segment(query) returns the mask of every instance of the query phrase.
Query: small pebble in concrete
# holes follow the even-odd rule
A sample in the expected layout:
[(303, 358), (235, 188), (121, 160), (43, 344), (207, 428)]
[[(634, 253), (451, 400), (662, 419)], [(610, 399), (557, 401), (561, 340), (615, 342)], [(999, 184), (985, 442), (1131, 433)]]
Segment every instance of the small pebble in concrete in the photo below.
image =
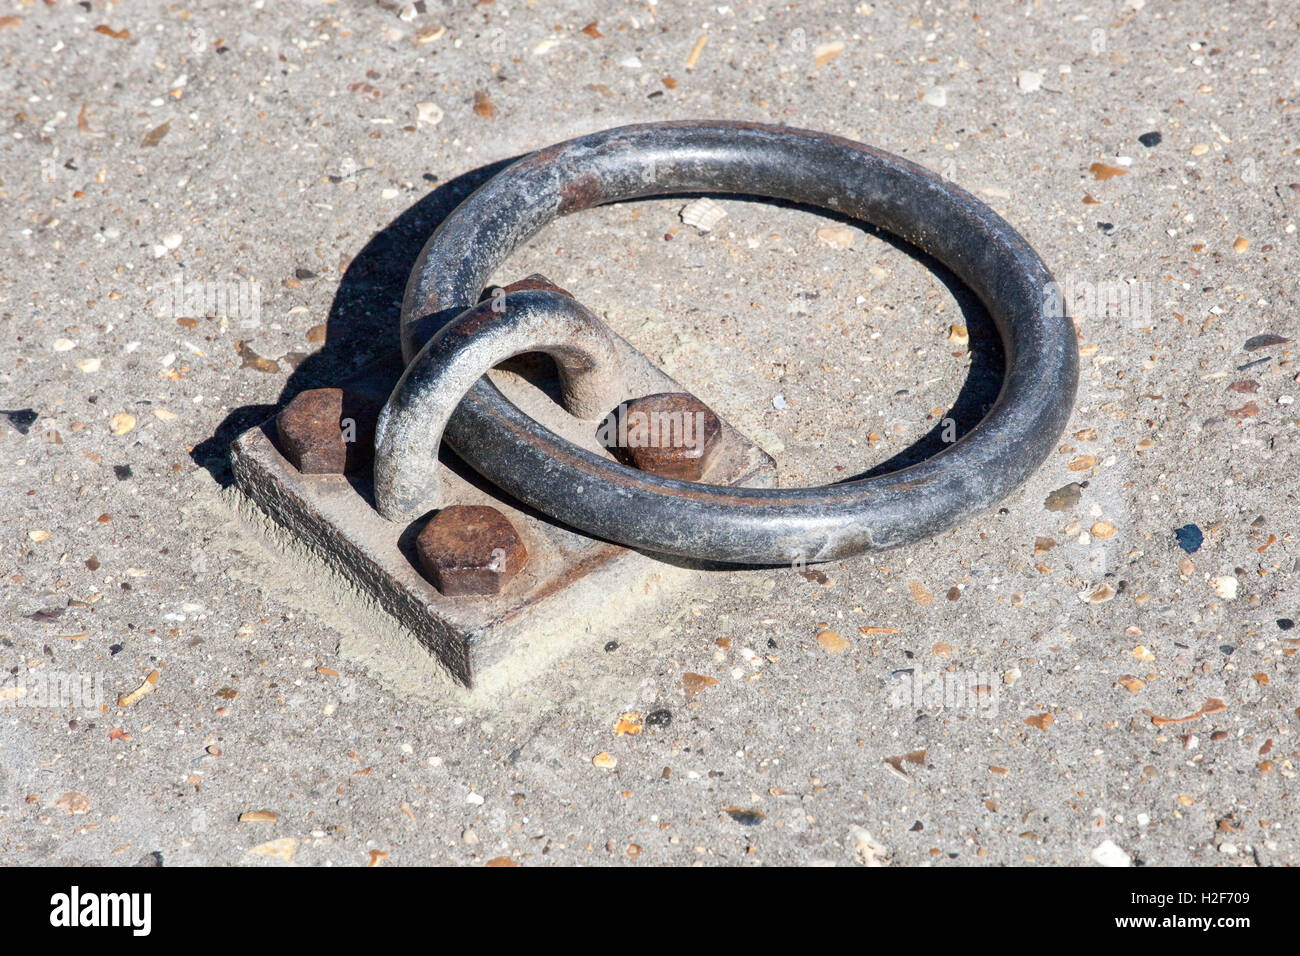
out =
[(38, 419), (38, 414), (31, 408), (0, 411), (20, 434), (27, 435), (31, 426)]
[(1131, 859), (1128, 854), (1111, 840), (1107, 839), (1091, 851), (1090, 857), (1095, 863), (1107, 867), (1128, 867), (1131, 863)]
[(1269, 333), (1252, 336), (1247, 339), (1242, 347), (1246, 351), (1253, 351), (1277, 345), (1289, 344), (1292, 340), (1286, 337), (1280, 335)]
[(1176, 529), (1175, 534), (1178, 545), (1189, 554), (1194, 553), (1199, 550), (1203, 542), (1203, 534), (1200, 528), (1194, 524), (1189, 524)]
[(1072, 482), (1051, 492), (1045, 500), (1044, 506), (1048, 511), (1059, 512), (1069, 510), (1079, 503), (1083, 486), (1079, 483)]

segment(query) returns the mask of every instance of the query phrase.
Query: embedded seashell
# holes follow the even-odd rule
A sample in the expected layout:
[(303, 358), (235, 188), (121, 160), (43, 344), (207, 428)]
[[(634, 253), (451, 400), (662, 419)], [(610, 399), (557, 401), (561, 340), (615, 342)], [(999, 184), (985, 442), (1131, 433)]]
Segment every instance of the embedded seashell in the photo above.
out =
[(709, 232), (726, 214), (725, 209), (718, 203), (708, 198), (700, 198), (689, 203), (681, 210), (680, 217), (685, 224), (691, 225), (703, 232)]

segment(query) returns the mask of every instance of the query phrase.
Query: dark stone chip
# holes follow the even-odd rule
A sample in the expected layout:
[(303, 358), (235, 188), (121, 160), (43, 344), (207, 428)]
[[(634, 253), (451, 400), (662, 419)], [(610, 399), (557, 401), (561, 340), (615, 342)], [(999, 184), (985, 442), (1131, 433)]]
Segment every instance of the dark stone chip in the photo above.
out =
[(1178, 545), (1189, 554), (1194, 553), (1199, 550), (1203, 542), (1203, 533), (1196, 524), (1189, 524), (1174, 530)]
[(1245, 351), (1252, 351), (1272, 346), (1286, 344), (1293, 340), (1280, 335), (1269, 333), (1249, 337), (1245, 342), (1243, 347)]
[(17, 431), (25, 435), (29, 432), (31, 426), (39, 416), (32, 408), (11, 410), (0, 410), (0, 414), (4, 415)]

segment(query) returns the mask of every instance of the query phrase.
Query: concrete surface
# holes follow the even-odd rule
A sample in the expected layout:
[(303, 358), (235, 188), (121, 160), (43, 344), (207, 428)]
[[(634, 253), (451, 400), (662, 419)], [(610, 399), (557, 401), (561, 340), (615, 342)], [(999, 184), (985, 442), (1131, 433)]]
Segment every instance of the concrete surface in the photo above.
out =
[[(201, 864), (861, 864), (1263, 864), (1300, 862), (1295, 793), (1297, 604), (1297, 345), (1246, 343), (1264, 333), (1295, 339), (1298, 39), (1294, 4), (1258, 2), (648, 4), (434, 3), (406, 21), (399, 3), (4, 3), (0, 10), (3, 389), (4, 620), (0, 622), (0, 863)], [(330, 381), (394, 342), (405, 271), (431, 225), (497, 162), (583, 132), (632, 121), (721, 116), (801, 125), (856, 137), (932, 167), (993, 204), (1071, 288), (1084, 359), (1077, 411), (1060, 450), (1004, 508), (918, 547), (817, 568), (733, 572), (707, 595), (672, 605), (503, 700), (467, 702), (354, 650), (376, 625), (343, 613), (238, 522), (223, 459), (228, 439), (298, 389)], [(681, 201), (655, 201), (590, 211), (547, 230), (514, 256), (502, 281), (544, 271), (776, 456), (786, 485), (833, 480), (926, 449), (945, 416), (965, 430), (995, 393), (999, 358), (979, 309), (942, 273), (883, 238), (794, 209), (723, 199), (727, 217), (708, 235), (680, 222)], [(174, 300), (177, 280), (235, 297), (221, 305)], [(1188, 554), (1173, 532), (1190, 524), (1204, 541)]]

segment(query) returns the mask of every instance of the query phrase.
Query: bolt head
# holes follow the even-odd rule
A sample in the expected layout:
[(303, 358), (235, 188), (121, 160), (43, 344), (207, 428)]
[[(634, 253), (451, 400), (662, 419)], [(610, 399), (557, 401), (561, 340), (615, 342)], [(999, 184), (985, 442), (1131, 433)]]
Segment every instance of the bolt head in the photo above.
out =
[(295, 396), (275, 418), (281, 453), (303, 474), (340, 474), (365, 468), (372, 458), (375, 426), (379, 410), (376, 403), (339, 388), (324, 388), (304, 391)]
[(628, 402), (624, 411), (626, 456), (636, 468), (664, 477), (692, 481), (701, 480), (720, 442), (721, 426), (718, 417), (699, 399), (687, 393), (657, 393)]
[(526, 548), (510, 521), (498, 509), (488, 506), (470, 506), (456, 505), (441, 509), (423, 528), (416, 541), (416, 552), (425, 575), (443, 595), (496, 595), (524, 566), (527, 560)]

